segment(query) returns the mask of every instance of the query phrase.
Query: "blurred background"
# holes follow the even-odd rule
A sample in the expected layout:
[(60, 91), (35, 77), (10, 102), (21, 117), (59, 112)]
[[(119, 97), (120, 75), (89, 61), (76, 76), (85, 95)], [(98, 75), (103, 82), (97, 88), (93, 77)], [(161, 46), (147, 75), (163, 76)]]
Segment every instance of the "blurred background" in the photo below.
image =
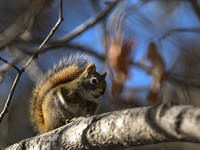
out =
[[(181, 104), (189, 104), (200, 105), (199, 97), (200, 87), (200, 0), (194, 0), (127, 0), (119, 1), (111, 10), (112, 0), (63, 0), (63, 21), (52, 37), (38, 55), (38, 59), (33, 60), (21, 77), (14, 93), (9, 110), (0, 125), (0, 148), (5, 147), (30, 137), (36, 135), (29, 121), (28, 111), (31, 94), (34, 87), (40, 80), (46, 71), (52, 68), (54, 64), (58, 64), (59, 60), (65, 56), (67, 57), (74, 53), (86, 53), (91, 56), (97, 67), (98, 72), (102, 73), (107, 71), (108, 75), (106, 78), (108, 86), (106, 93), (101, 101), (98, 113), (100, 113), (122, 109), (152, 105), (169, 102), (173, 102)], [(56, 23), (59, 17), (60, 4), (60, 0), (0, 0), (0, 59), (0, 100), (0, 111), (2, 111), (17, 73), (15, 69), (1, 60), (4, 59), (21, 69), (36, 51), (40, 45), (47, 36)], [(183, 143), (166, 143), (155, 145), (133, 148), (137, 150), (144, 149), (153, 150), (157, 149), (196, 150), (200, 148), (199, 144)], [(100, 12), (105, 12), (105, 10), (109, 10), (103, 18), (96, 17), (97, 23), (89, 27), (80, 34), (72, 39), (68, 42), (59, 42), (68, 37), (66, 36), (80, 25), (87, 25), (86, 21)]]

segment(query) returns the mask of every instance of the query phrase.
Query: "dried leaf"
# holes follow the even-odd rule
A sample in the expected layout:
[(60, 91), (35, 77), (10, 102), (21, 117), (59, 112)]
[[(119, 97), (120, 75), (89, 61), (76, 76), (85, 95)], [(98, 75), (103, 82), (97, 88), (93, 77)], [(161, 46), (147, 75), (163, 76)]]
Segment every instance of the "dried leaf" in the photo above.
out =
[(111, 45), (109, 51), (110, 52), (109, 57), (109, 62), (113, 72), (114, 77), (112, 85), (112, 93), (113, 97), (116, 93), (122, 92), (121, 91), (123, 88), (124, 84), (128, 77), (129, 72), (130, 62), (132, 60), (131, 53), (132, 46), (135, 44), (135, 40), (136, 39), (132, 38), (127, 41), (123, 41), (124, 34), (123, 30), (121, 30), (118, 38), (116, 38), (112, 39)]
[(123, 88), (124, 84), (128, 77), (131, 57), (131, 50), (133, 45), (135, 45), (135, 40), (136, 39), (132, 38), (128, 40), (125, 40), (124, 35), (124, 27), (127, 17), (125, 11), (128, 5), (128, 1), (120, 1), (117, 7), (110, 16), (107, 25), (106, 30), (109, 36), (109, 37), (106, 41), (108, 42), (107, 47), (109, 47), (108, 53), (107, 64), (110, 70), (112, 77), (112, 94), (113, 96), (117, 93), (121, 92)]
[(155, 43), (150, 43), (150, 45), (148, 51), (147, 57), (151, 62), (152, 65), (149, 73), (152, 77), (152, 81), (150, 86), (150, 90), (148, 94), (148, 99), (152, 101), (158, 101), (158, 94), (163, 85), (164, 78), (165, 74), (165, 65), (164, 61), (162, 57), (159, 53), (157, 49), (157, 47)]

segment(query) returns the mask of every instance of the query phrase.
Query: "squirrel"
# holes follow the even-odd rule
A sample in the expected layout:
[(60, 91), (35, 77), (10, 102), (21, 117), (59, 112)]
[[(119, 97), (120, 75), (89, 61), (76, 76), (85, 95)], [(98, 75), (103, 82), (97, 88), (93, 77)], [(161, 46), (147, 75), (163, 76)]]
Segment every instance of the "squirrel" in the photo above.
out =
[(30, 110), (30, 120), (35, 128), (35, 130), (41, 134), (48, 132), (64, 125), (67, 123), (67, 120), (72, 120), (77, 117), (84, 116), (92, 115), (96, 114), (99, 102), (101, 98), (104, 94), (106, 90), (107, 85), (105, 79), (107, 73), (99, 74), (96, 70), (95, 64), (93, 62), (89, 61), (89, 57), (84, 54), (82, 55), (76, 55), (61, 59), (61, 60), (58, 66), (54, 65), (53, 69), (46, 73), (39, 84), (34, 88), (31, 99)]

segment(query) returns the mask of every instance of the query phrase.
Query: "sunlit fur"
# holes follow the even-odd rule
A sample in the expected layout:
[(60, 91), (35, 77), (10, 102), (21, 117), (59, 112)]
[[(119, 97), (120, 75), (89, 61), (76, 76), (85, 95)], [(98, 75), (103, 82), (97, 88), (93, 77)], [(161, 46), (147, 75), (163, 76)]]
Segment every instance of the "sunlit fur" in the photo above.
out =
[(30, 119), (32, 123), (36, 130), (37, 131), (43, 130), (45, 127), (42, 109), (43, 100), (44, 98), (51, 89), (62, 83), (69, 82), (77, 78), (85, 69), (88, 65), (90, 63), (91, 63), (90, 59), (91, 58), (86, 55), (77, 55), (79, 54), (72, 56), (68, 57), (64, 57), (60, 62), (58, 66), (54, 65), (53, 70), (49, 70), (45, 75), (43, 78), (37, 85), (34, 89), (32, 95), (30, 107)]

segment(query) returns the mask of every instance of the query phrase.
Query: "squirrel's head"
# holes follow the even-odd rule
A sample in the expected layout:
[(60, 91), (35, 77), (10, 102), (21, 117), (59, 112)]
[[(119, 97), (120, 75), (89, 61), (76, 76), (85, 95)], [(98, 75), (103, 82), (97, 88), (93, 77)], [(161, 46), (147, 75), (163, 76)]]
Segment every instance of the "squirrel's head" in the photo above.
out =
[(86, 91), (85, 91), (87, 95), (87, 96), (91, 97), (89, 98), (91, 101), (95, 101), (97, 99), (101, 98), (104, 94), (106, 90), (107, 86), (105, 79), (105, 78), (107, 74), (106, 72), (102, 74), (98, 74), (100, 73), (96, 72), (96, 68), (94, 63), (92, 63), (87, 66), (87, 67), (84, 71), (81, 77), (82, 78), (82, 82), (81, 84)]

